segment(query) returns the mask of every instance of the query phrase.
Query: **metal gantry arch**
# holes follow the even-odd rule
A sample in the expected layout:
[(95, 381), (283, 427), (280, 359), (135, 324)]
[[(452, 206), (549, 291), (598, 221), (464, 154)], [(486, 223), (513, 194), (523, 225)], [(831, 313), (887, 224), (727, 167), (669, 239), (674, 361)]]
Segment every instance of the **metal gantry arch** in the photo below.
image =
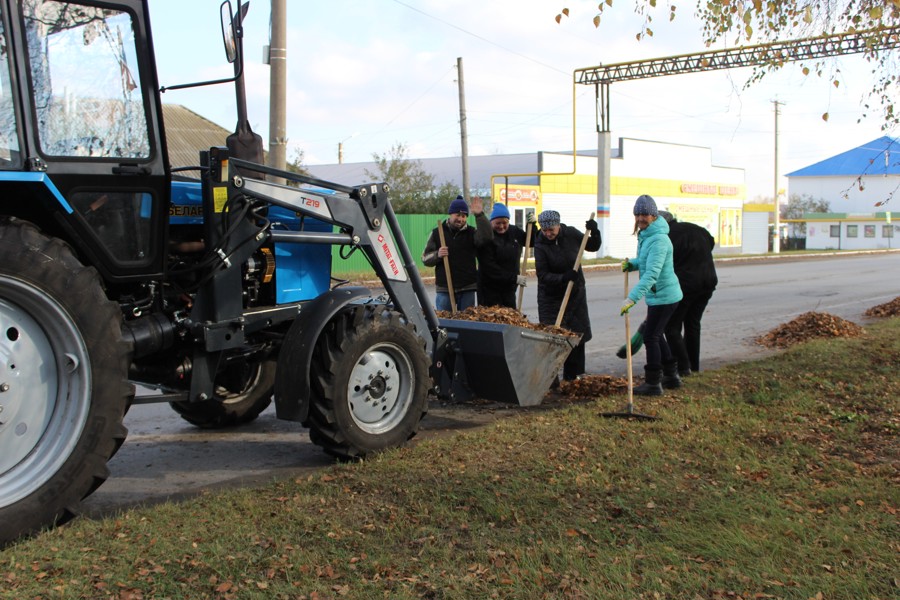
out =
[(774, 64), (877, 51), (894, 49), (900, 46), (900, 25), (855, 32), (829, 34), (797, 40), (783, 41), (711, 51), (582, 68), (574, 71), (574, 82), (578, 84), (595, 86), (596, 92), (598, 117), (597, 128), (598, 132), (609, 132), (610, 107), (609, 102), (609, 86), (615, 82), (682, 74)]

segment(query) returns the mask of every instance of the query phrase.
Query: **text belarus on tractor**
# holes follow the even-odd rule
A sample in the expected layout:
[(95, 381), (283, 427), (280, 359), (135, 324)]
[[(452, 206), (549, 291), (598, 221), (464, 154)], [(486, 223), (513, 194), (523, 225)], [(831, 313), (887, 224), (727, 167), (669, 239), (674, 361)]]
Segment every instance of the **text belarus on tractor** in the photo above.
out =
[[(300, 422), (313, 442), (335, 457), (354, 458), (403, 444), (416, 433), (430, 397), (471, 396), (533, 404), (577, 340), (508, 326), (438, 319), (393, 212), (386, 183), (345, 185), (317, 180), (262, 166), (262, 142), (248, 126), (242, 74), (241, 24), (247, 5), (235, 12), (226, 0), (217, 15), (234, 78), (159, 88), (146, 0), (103, 1), (0, 0), (0, 405), (0, 545), (76, 516), (81, 502), (107, 478), (107, 463), (126, 438), (124, 414), (135, 403), (167, 402), (188, 422), (207, 429), (234, 426), (254, 420), (274, 399), (277, 418)], [(239, 125), (220, 147), (198, 149), (197, 164), (174, 173), (168, 161), (160, 92), (209, 84), (234, 85)], [(362, 251), (383, 284), (384, 292), (331, 284), (332, 246), (343, 247), (337, 258)]]

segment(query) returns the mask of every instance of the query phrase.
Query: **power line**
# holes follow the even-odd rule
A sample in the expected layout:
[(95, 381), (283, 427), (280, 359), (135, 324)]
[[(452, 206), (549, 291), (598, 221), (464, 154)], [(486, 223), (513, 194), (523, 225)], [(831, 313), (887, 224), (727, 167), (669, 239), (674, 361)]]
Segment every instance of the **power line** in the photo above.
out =
[(497, 43), (440, 18), (430, 14), (399, 0), (392, 0), (396, 3), (409, 9), (457, 30), (465, 34), (519, 57), (549, 69), (570, 77), (572, 73), (563, 71), (553, 66), (542, 62), (511, 49)]

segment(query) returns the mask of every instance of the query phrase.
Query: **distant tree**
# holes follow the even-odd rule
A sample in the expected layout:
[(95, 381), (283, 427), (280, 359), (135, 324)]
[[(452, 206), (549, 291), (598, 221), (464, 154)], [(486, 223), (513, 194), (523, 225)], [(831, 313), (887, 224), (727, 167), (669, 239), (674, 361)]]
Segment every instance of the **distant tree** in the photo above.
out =
[(391, 203), (396, 213), (426, 213), (431, 211), (423, 209), (429, 206), (429, 201), (433, 196), (435, 187), (434, 176), (423, 169), (421, 161), (408, 158), (408, 148), (402, 143), (398, 142), (384, 156), (374, 152), (372, 156), (377, 168), (377, 172), (365, 171), (366, 175), (373, 181), (386, 182), (390, 187), (390, 195)]
[(293, 173), (306, 176), (310, 176), (310, 173), (303, 163), (305, 158), (305, 152), (301, 149), (294, 149), (293, 158), (286, 163), (286, 170)]
[(430, 198), (427, 203), (420, 212), (424, 213), (439, 214), (445, 213), (453, 200), (462, 193), (461, 189), (453, 182), (446, 181), (434, 190)]
[[(788, 199), (788, 201), (780, 206), (779, 215), (781, 219), (801, 219), (805, 213), (826, 213), (830, 211), (830, 203), (822, 198), (817, 200), (806, 194), (802, 195), (792, 194)], [(806, 223), (797, 223), (793, 229), (803, 237), (806, 233)]]
[[(859, 32), (900, 25), (900, 0), (799, 0), (792, 2), (781, 0), (696, 0), (695, 14), (703, 25), (702, 40), (708, 47), (724, 39), (730, 45), (790, 40), (844, 32)], [(900, 110), (895, 110), (895, 99), (899, 97), (897, 89), (900, 84), (900, 59), (897, 52), (873, 50), (864, 53), (865, 58), (872, 64), (873, 83), (871, 89), (863, 93), (864, 99), (877, 98), (883, 110), (882, 130), (890, 130), (900, 123)], [(654, 11), (664, 11), (665, 20), (672, 21), (676, 18), (676, 2), (672, 0), (632, 0), (635, 12), (644, 19), (636, 36), (638, 40), (653, 36)], [(800, 61), (804, 73), (828, 78), (835, 87), (840, 85), (841, 72), (833, 59), (818, 59), (810, 62)], [(780, 56), (773, 55), (772, 60), (755, 68), (747, 86), (787, 64)], [(599, 2), (593, 20), (595, 27), (601, 26), (603, 16), (613, 7), (613, 0)], [(556, 17), (558, 23), (571, 12), (564, 7)], [(869, 104), (864, 100), (862, 117), (868, 116)], [(870, 34), (872, 40), (880, 39), (877, 34)], [(827, 121), (829, 116), (826, 111), (821, 117)]]

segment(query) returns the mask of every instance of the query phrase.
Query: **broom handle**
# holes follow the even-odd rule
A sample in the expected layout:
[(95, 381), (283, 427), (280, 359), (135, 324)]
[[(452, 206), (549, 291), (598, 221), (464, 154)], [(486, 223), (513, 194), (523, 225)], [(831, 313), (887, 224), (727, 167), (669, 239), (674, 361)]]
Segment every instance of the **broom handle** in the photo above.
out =
[[(628, 394), (628, 402), (627, 409), (628, 413), (633, 412), (633, 377), (632, 356), (629, 312), (625, 312), (625, 319), (626, 345), (627, 372)], [(625, 270), (624, 277), (624, 297), (627, 298), (629, 290), (629, 272)]]
[[(521, 267), (521, 275), (524, 276), (527, 274), (527, 262), (532, 230), (534, 226), (526, 221), (526, 236), (524, 252)], [(522, 311), (522, 306), (524, 290), (524, 286), (519, 286), (517, 306), (517, 311), (521, 313)]]
[[(569, 281), (566, 290), (555, 324), (558, 328), (561, 325), (567, 304), (574, 286), (574, 281)], [(590, 237), (590, 230), (586, 230), (583, 236), (578, 253), (573, 269), (576, 273), (580, 267), (582, 256), (587, 243)], [(590, 215), (589, 220), (593, 220), (595, 216), (594, 211)]]
[[(455, 296), (453, 287), (449, 261), (449, 257), (446, 254), (443, 259), (451, 307), (451, 314), (457, 311)], [(442, 247), (446, 246), (444, 233), (441, 220), (438, 220), (437, 228), (438, 228), (440, 242)]]

